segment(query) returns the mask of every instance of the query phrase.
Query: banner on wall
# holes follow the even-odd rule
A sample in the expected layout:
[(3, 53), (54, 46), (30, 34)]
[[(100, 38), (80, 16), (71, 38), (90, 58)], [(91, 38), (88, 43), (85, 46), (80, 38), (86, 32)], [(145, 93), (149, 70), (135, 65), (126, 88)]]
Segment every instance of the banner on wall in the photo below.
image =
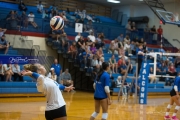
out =
[(149, 63), (146, 63), (146, 62), (142, 64), (142, 68), (140, 74), (141, 78), (140, 76), (140, 89), (139, 100), (139, 104), (147, 104), (147, 94), (148, 84), (149, 78), (148, 77), (150, 72), (150, 68)]
[(84, 32), (83, 31), (83, 24), (79, 23), (76, 23), (75, 26), (75, 32), (80, 33)]

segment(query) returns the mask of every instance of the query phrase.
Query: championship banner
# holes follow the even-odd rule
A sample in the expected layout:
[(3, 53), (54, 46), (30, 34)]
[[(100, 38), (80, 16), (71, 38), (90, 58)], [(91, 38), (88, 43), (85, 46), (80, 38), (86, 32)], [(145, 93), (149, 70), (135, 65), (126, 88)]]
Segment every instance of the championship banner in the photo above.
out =
[(143, 62), (142, 67), (140, 74), (141, 78), (140, 76), (140, 89), (139, 100), (139, 104), (147, 104), (147, 91), (148, 87), (149, 79), (148, 77), (150, 72), (150, 68), (149, 63), (144, 63)]

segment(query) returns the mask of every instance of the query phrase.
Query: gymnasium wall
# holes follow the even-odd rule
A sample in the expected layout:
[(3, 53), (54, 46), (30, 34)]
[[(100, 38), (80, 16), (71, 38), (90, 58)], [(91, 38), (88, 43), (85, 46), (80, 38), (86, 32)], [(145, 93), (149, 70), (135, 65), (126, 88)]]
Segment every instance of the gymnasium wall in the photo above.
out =
[[(133, 17), (144, 16), (148, 16), (150, 21), (149, 20), (149, 25), (150, 29), (153, 25), (155, 25), (157, 29), (158, 28), (160, 24), (160, 20), (158, 18), (151, 10), (147, 5), (140, 5), (134, 6), (131, 5), (127, 6), (122, 6), (114, 8), (115, 9), (119, 9), (119, 12), (124, 12), (122, 13), (127, 14), (128, 17)], [(178, 48), (180, 48), (179, 45), (180, 45), (177, 41), (173, 41), (173, 39), (179, 39), (180, 41), (180, 37), (179, 30), (180, 32), (180, 27), (179, 27), (175, 25), (165, 24), (166, 25), (161, 25), (164, 31), (164, 37), (168, 39), (171, 44)], [(178, 12), (180, 15), (180, 2), (176, 2), (176, 5), (173, 1), (173, 3), (164, 4), (167, 11), (170, 11), (174, 13)]]
[[(45, 39), (44, 37), (40, 37), (24, 36), (16, 35), (6, 34), (6, 40), (10, 42), (12, 44), (10, 45), (15, 45), (15, 46), (24, 48), (25, 44), (27, 47), (27, 48), (31, 48), (31, 44), (29, 44), (29, 46), (25, 43), (30, 42), (28, 41), (32, 40), (33, 45), (38, 45), (40, 46), (40, 50), (42, 50), (46, 51), (47, 56), (52, 56), (56, 58), (58, 57), (57, 52), (50, 47), (46, 45)], [(26, 41), (21, 41), (20, 38), (22, 38)]]
[[(68, 7), (70, 11), (74, 12), (76, 8), (77, 9), (78, 9), (82, 11), (82, 10), (86, 10), (88, 14), (93, 14), (97, 15), (106, 16), (110, 17), (111, 13), (111, 9), (110, 7), (94, 4), (78, 0), (41, 0), (43, 5), (44, 5), (45, 8), (49, 8), (49, 6), (55, 4), (55, 5), (58, 9), (59, 10), (67, 10)], [(37, 6), (37, 5), (39, 1), (40, 0), (23, 0), (23, 2), (27, 5), (33, 6)], [(13, 2), (10, 0), (2, 0), (0, 1)], [(17, 2), (16, 2), (14, 3), (19, 3)]]

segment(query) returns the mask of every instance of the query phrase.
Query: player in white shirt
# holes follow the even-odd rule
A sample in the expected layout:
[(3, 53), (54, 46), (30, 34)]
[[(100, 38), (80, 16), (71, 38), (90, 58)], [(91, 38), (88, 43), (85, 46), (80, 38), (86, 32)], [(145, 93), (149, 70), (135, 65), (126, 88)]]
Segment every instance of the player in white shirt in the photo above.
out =
[(34, 22), (35, 14), (34, 16), (33, 12), (30, 12), (29, 16), (28, 14), (28, 22), (29, 22), (34, 26), (32, 27), (38, 28), (38, 25)]
[(67, 120), (66, 109), (66, 104), (62, 95), (61, 91), (58, 89), (69, 91), (74, 89), (74, 87), (72, 86), (66, 87), (60, 84), (59, 84), (55, 81), (45, 76), (46, 72), (46, 70), (43, 65), (37, 64), (33, 65), (29, 64), (28, 65), (24, 65), (24, 70), (22, 73), (23, 76), (30, 76), (36, 79), (37, 80), (37, 84), (36, 84), (38, 92), (42, 92), (46, 97), (47, 101), (47, 104), (45, 112), (45, 116), (46, 120)]

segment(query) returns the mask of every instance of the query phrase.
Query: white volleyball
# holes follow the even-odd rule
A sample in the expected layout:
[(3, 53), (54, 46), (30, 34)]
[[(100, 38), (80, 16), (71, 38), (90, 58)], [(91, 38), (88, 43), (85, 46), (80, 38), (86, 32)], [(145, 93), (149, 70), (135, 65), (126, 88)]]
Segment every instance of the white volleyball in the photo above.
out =
[(58, 16), (53, 16), (55, 17), (51, 18), (50, 23), (50, 27), (54, 30), (59, 30), (63, 29), (64, 25), (64, 21), (62, 17)]

